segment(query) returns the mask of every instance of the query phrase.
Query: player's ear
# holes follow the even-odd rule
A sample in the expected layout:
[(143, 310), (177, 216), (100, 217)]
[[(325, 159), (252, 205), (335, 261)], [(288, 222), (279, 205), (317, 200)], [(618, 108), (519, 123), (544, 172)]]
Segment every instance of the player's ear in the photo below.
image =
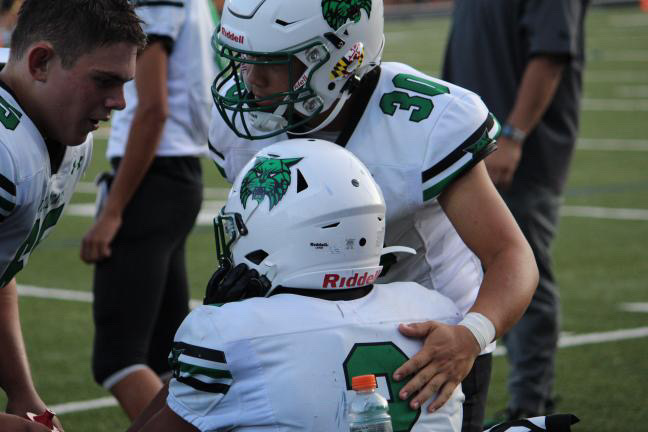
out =
[(29, 72), (33, 79), (43, 82), (47, 81), (48, 71), (51, 68), (51, 64), (56, 55), (52, 45), (46, 42), (39, 42), (29, 47), (26, 56), (27, 64)]

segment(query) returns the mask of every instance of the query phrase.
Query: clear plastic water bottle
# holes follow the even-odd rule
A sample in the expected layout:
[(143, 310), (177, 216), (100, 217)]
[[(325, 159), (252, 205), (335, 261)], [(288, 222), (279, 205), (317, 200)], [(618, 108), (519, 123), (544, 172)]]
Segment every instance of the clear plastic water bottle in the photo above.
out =
[(376, 392), (376, 379), (374, 375), (364, 375), (352, 377), (352, 387), (356, 394), (349, 406), (348, 417), (350, 432), (393, 432), (390, 414), (388, 414), (388, 402), (383, 396)]

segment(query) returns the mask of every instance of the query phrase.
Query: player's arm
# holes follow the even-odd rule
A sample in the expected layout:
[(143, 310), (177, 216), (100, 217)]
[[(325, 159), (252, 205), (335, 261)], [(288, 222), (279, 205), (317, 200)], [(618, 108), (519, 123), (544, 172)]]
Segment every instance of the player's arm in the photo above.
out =
[(162, 40), (155, 40), (138, 56), (135, 80), (138, 102), (131, 126), (124, 156), (120, 164), (103, 208), (96, 221), (82, 241), (81, 258), (86, 262), (96, 262), (110, 256), (110, 244), (121, 224), (123, 211), (142, 181), (154, 158), (162, 135), (164, 126), (169, 113), (167, 83), (167, 73), (168, 51)]
[(170, 409), (166, 403), (166, 399), (168, 394), (168, 382), (150, 404), (134, 422), (127, 432), (150, 431), (156, 431), (165, 432), (167, 431), (190, 432), (199, 430), (183, 419)]
[(467, 246), (479, 257), (484, 269), (484, 277), (477, 298), (470, 311), (483, 314), (493, 323), (496, 332), (495, 337), (502, 336), (518, 321), (528, 306), (538, 281), (538, 272), (533, 253), (511, 213), (488, 177), (483, 162), (479, 164), (454, 183), (440, 196), (439, 200), (448, 217)]
[[(561, 80), (567, 57), (554, 55), (539, 55), (532, 58), (527, 65), (518, 91), (513, 109), (508, 118), (506, 123), (519, 130), (525, 135), (531, 132), (537, 125), (552, 101)], [(498, 140), (498, 150), (487, 158), (485, 162), (489, 174), (495, 185), (506, 190), (510, 185), (520, 160), (523, 149), (523, 140), (516, 139), (511, 136), (501, 136)]]
[[(480, 259), (485, 272), (478, 296), (470, 312), (476, 312), (486, 317), (495, 326), (495, 335), (500, 336), (510, 329), (523, 313), (530, 301), (538, 280), (538, 273), (532, 251), (508, 209), (489, 179), (482, 161), (452, 183), (438, 198), (446, 214), (465, 243)], [(419, 406), (438, 391), (438, 398), (430, 405), (430, 410), (435, 410), (442, 406), (455, 388), (469, 372), (481, 348), (473, 333), (464, 325), (448, 326), (433, 322), (429, 322), (417, 326), (405, 327), (403, 332), (407, 335), (425, 337), (424, 349), (395, 372), (399, 376), (415, 375), (402, 390), (401, 395), (418, 392), (411, 402), (411, 406)]]
[(139, 431), (144, 432), (195, 432), (200, 430), (187, 422), (178, 415), (165, 404)]
[[(465, 243), (480, 259), (485, 271), (477, 299), (470, 311), (482, 314), (494, 325), (496, 336), (500, 336), (510, 329), (523, 313), (530, 301), (538, 279), (538, 273), (532, 251), (508, 209), (489, 179), (483, 161), (479, 163), (454, 182), (440, 195), (439, 200), (446, 214)], [(481, 350), (480, 344), (467, 327), (462, 325), (450, 326), (434, 322), (402, 327), (401, 331), (408, 336), (424, 338), (424, 348), (396, 371), (395, 375), (402, 377), (415, 374), (401, 391), (401, 397), (417, 393), (409, 405), (417, 408), (438, 391), (438, 397), (428, 406), (431, 411), (436, 410), (446, 402), (454, 389), (468, 374)]]
[[(39, 414), (45, 412), (46, 406), (37, 393), (32, 380), (20, 324), (16, 281), (14, 277), (10, 282), (0, 289), (0, 348), (0, 387), (6, 392), (8, 400), (6, 408), (7, 413), (22, 417), (28, 412)], [(23, 428), (14, 430), (27, 430), (25, 425), (14, 418), (4, 418), (0, 421), (20, 427), (21, 423)], [(60, 424), (57, 419), (55, 423), (62, 431)], [(4, 430), (13, 430), (6, 426), (10, 429), (0, 428)]]
[(166, 399), (168, 395), (168, 382), (167, 382), (149, 404), (142, 412), (133, 422), (127, 432), (135, 432), (141, 430), (143, 426), (157, 414), (166, 404)]

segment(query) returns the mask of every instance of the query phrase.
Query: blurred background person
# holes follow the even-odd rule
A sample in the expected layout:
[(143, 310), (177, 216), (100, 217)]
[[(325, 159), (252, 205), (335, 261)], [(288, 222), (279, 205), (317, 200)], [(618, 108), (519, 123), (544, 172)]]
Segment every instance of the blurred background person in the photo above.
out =
[(10, 47), (11, 36), (16, 25), (18, 12), (24, 0), (2, 0), (0, 3), (0, 47)]
[(148, 37), (148, 46), (138, 57), (135, 81), (125, 87), (127, 108), (113, 119), (107, 155), (116, 174), (101, 176), (100, 187), (108, 191), (100, 202), (96, 221), (84, 237), (81, 248), (81, 258), (88, 263), (96, 263), (93, 282), (95, 335), (92, 367), (96, 381), (112, 392), (131, 420), (146, 406), (162, 386), (163, 375), (169, 371), (167, 357), (175, 331), (188, 312), (188, 282), (185, 258), (185, 244), (201, 206), (203, 186), (200, 159), (206, 151), (210, 103), (210, 84), (217, 71), (209, 40), (215, 28), (208, 0), (183, 0), (171, 2), (137, 2), (135, 7)]
[(540, 280), (532, 301), (523, 317), (503, 338), (511, 367), (508, 384), (511, 399), (502, 416), (510, 419), (540, 415), (553, 412), (554, 361), (559, 332), (559, 299), (551, 261), (551, 247), (556, 231), (562, 194), (578, 132), (584, 56), (584, 22), (589, 0), (540, 1), (534, 0), (456, 0), (443, 71), (443, 78), (478, 93), (503, 125), (497, 151), (485, 159), (488, 172), (516, 219), (533, 250), (539, 270)]

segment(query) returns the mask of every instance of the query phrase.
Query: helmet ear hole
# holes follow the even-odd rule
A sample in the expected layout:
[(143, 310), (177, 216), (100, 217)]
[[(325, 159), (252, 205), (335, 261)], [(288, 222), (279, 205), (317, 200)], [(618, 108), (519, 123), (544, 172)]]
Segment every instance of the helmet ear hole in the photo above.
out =
[(297, 172), (298, 176), (297, 177), (297, 193), (299, 193), (308, 188), (308, 184), (301, 171), (298, 168)]
[(322, 229), (325, 229), (334, 228), (340, 225), (340, 222), (335, 222), (337, 223), (333, 223), (322, 227)]
[(246, 259), (255, 264), (258, 265), (268, 256), (268, 253), (263, 250), (259, 249), (249, 253), (245, 256)]

